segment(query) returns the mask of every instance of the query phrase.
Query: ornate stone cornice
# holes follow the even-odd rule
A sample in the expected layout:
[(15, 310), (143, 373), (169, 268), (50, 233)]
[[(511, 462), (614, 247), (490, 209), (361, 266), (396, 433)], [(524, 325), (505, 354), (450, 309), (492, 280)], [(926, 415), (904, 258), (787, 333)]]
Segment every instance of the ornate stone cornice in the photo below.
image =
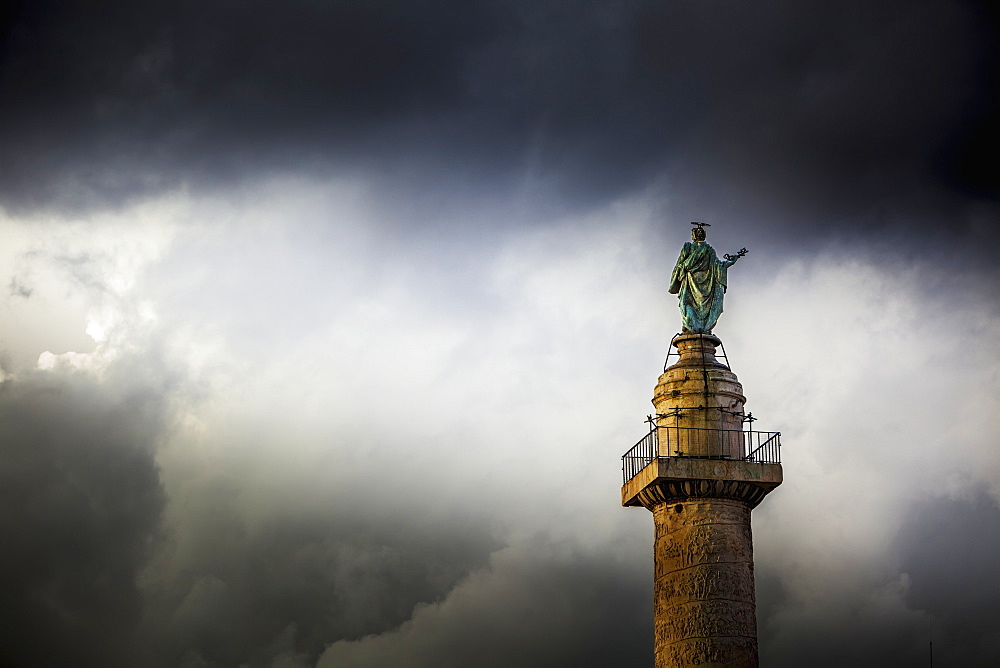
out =
[(715, 498), (728, 499), (745, 502), (752, 508), (756, 507), (768, 492), (769, 488), (748, 481), (732, 480), (691, 479), (687, 480), (660, 480), (647, 486), (636, 497), (641, 505), (651, 510), (656, 505), (696, 498)]

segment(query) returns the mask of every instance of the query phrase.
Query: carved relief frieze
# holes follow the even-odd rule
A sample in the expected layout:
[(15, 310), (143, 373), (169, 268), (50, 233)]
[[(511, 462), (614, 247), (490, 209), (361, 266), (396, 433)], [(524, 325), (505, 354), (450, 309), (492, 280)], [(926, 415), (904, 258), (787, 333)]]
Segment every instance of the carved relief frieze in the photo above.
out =
[(693, 602), (681, 605), (664, 614), (657, 615), (655, 623), (655, 631), (658, 643), (669, 643), (690, 638), (743, 636), (753, 638), (756, 634), (756, 623), (753, 602), (739, 602), (719, 600)]
[(738, 499), (706, 497), (689, 498), (657, 506), (653, 511), (656, 534), (654, 546), (655, 558), (654, 578), (655, 640), (658, 666), (694, 666), (706, 663), (717, 665), (756, 666), (756, 626), (752, 539), (750, 527), (750, 505)]
[(752, 563), (721, 563), (680, 570), (666, 572), (655, 580), (655, 602), (657, 613), (687, 602), (714, 598), (753, 602), (755, 597)]
[(733, 668), (753, 668), (757, 666), (757, 638), (733, 638), (692, 639), (671, 644), (657, 645), (656, 666), (696, 666), (708, 664)]
[(749, 533), (744, 527), (729, 525), (706, 525), (675, 532), (665, 536), (657, 536), (654, 546), (658, 574), (702, 564), (724, 562), (752, 562), (752, 546)]

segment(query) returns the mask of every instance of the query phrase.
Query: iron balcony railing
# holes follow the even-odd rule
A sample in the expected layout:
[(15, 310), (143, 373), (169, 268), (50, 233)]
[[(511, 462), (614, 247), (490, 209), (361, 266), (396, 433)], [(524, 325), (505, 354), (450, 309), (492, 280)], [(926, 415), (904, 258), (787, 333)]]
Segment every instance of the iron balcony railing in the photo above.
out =
[(745, 430), (671, 426), (655, 427), (622, 456), (623, 484), (627, 483), (655, 459), (670, 457), (733, 460), (761, 463), (780, 463), (780, 432), (765, 432)]

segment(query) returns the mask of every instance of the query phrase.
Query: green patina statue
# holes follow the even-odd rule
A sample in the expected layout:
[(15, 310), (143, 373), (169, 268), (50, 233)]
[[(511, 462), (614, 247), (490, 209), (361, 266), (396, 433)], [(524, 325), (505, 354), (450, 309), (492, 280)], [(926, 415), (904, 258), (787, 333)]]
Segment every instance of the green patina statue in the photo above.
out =
[(685, 243), (672, 273), (669, 292), (678, 295), (681, 314), (682, 314), (682, 333), (711, 333), (723, 310), (723, 300), (727, 285), (727, 270), (741, 257), (747, 254), (747, 249), (743, 248), (735, 255), (726, 254), (724, 260), (718, 259), (715, 250), (705, 240), (707, 223), (694, 222), (695, 227), (692, 231), (692, 241)]

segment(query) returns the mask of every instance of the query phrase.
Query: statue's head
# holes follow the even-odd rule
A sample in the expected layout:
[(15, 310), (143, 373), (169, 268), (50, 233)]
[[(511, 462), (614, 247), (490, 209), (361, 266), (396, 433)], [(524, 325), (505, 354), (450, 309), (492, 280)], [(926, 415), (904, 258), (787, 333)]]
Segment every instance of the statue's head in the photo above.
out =
[(706, 237), (706, 232), (703, 227), (698, 226), (692, 229), (691, 234), (693, 240), (699, 242), (705, 241)]

